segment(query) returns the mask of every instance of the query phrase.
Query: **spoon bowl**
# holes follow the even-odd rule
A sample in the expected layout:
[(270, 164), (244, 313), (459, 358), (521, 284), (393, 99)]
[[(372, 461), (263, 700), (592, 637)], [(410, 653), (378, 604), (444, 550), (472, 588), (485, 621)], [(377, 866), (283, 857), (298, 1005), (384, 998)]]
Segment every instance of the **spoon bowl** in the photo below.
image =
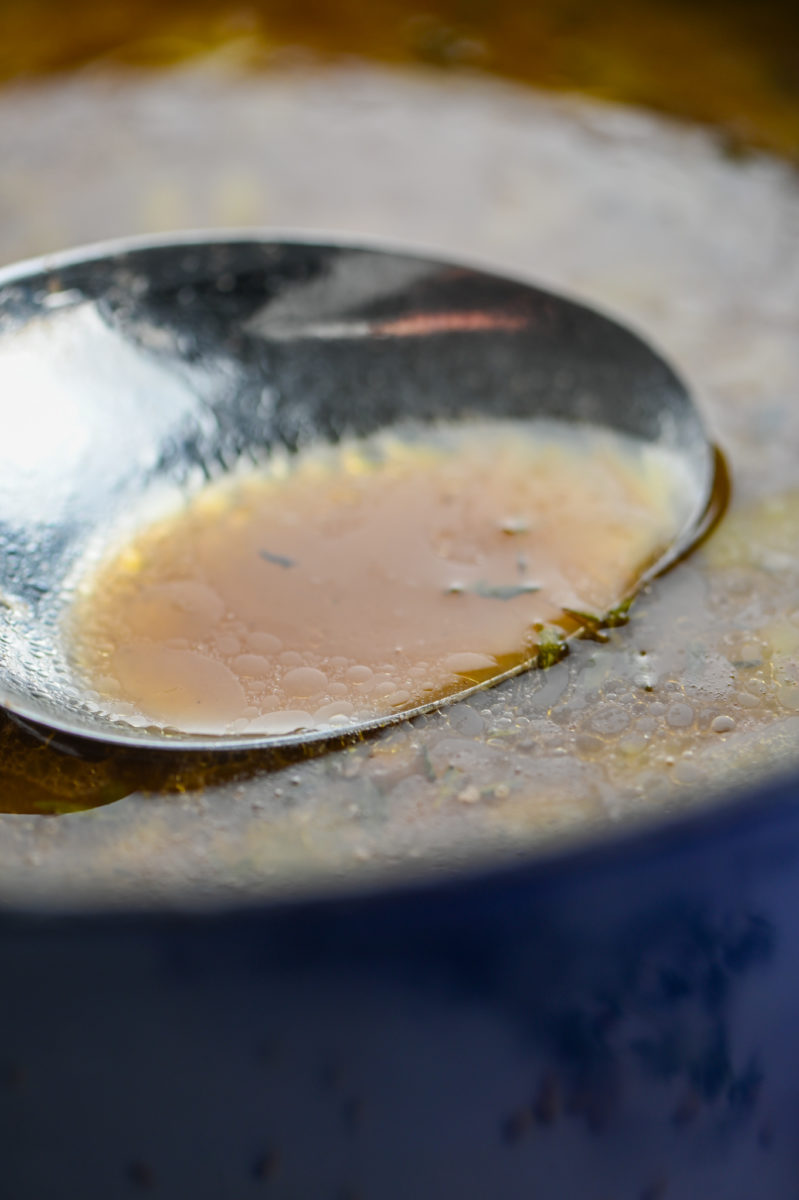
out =
[[(550, 418), (625, 434), (676, 454), (692, 484), (693, 507), (665, 553), (641, 575), (638, 586), (683, 555), (713, 518), (718, 459), (687, 388), (661, 357), (630, 331), (583, 305), (499, 275), (398, 250), (292, 239), (193, 235), (184, 239), (121, 242), (11, 267), (0, 272), (0, 550), (0, 704), (20, 717), (67, 733), (120, 744), (189, 749), (276, 746), (340, 736), (342, 730), (306, 729), (277, 734), (199, 734), (114, 720), (72, 667), (63, 627), (78, 577), (129, 521), (132, 529), (174, 497), (190, 495), (207, 483), (281, 451), (291, 454), (310, 446), (374, 434), (411, 420), (423, 424), (479, 417)], [(358, 722), (346, 732), (357, 732), (415, 715), (442, 700)], [(465, 684), (449, 701), (476, 690)], [(493, 676), (492, 684), (521, 668)]]

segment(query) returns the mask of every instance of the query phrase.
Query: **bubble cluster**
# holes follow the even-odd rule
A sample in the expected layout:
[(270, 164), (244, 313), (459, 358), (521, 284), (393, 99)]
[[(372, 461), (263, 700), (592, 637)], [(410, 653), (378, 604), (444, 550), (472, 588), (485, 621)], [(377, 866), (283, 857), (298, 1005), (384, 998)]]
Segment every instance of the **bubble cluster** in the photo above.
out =
[(584, 621), (594, 621), (622, 598), (683, 523), (684, 492), (673, 461), (659, 450), (601, 430), (577, 430), (549, 421), (478, 420), (397, 431), (313, 447), (204, 488), (178, 512), (145, 528), (84, 581), (71, 619), (76, 664), (93, 690), (113, 703), (113, 716), (134, 723), (149, 722), (191, 733), (282, 736), (306, 730), (351, 728), (408, 712), (492, 680), (541, 658), (556, 661), (564, 638)]

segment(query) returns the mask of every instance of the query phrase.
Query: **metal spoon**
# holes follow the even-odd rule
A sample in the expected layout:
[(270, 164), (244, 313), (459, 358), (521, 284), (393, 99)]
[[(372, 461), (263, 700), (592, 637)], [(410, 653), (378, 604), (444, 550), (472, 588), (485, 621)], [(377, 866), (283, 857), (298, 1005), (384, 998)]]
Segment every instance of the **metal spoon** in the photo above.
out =
[[(654, 351), (627, 329), (588, 308), (521, 282), (453, 263), (378, 247), (209, 234), (153, 241), (124, 241), (5, 268), (0, 277), (0, 704), (25, 719), (68, 733), (116, 743), (179, 748), (274, 746), (335, 736), (332, 730), (308, 729), (278, 736), (212, 736), (130, 725), (104, 715), (88, 687), (73, 672), (60, 627), (77, 567), (127, 512), (173, 489), (188, 489), (231, 469), (244, 457), (372, 432), (407, 418), (429, 421), (481, 414), (508, 417), (548, 416), (616, 430), (677, 451), (696, 486), (697, 504), (666, 555), (645, 574), (647, 579), (682, 555), (713, 518), (717, 457), (686, 387)], [(417, 707), (356, 726), (378, 726), (424, 710)]]

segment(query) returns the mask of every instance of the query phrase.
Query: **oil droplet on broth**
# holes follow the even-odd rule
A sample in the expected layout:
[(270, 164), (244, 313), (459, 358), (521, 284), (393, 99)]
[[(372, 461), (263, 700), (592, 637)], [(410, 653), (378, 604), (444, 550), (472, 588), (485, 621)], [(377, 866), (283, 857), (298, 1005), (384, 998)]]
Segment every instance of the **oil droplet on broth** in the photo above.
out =
[(109, 713), (187, 732), (276, 735), (320, 728), (340, 729), (438, 700), (534, 660), (539, 643), (564, 620), (564, 610), (602, 615), (620, 601), (671, 542), (692, 509), (693, 491), (674, 455), (607, 431), (579, 429), (552, 421), (478, 420), (402, 430), (312, 448), (207, 486), (180, 510), (147, 527), (83, 582), (68, 622), (76, 669), (106, 700)]

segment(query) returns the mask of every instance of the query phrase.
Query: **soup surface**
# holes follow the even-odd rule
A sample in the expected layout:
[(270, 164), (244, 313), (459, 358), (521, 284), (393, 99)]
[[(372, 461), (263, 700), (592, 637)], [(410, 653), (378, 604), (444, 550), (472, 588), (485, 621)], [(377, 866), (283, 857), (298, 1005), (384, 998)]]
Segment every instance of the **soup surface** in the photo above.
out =
[(302, 730), (341, 729), (419, 707), (534, 662), (549, 665), (565, 652), (564, 635), (597, 621), (626, 598), (690, 520), (702, 498), (675, 453), (607, 431), (543, 421), (477, 420), (410, 429), (279, 456), (258, 470), (209, 485), (177, 512), (146, 528), (86, 582), (72, 619), (78, 665), (118, 718), (205, 733), (284, 734)]
[(799, 192), (795, 170), (769, 157), (729, 158), (714, 131), (683, 127), (632, 109), (553, 98), (490, 81), (355, 68), (248, 75), (199, 64), (182, 72), (112, 78), (100, 72), (17, 88), (0, 97), (0, 146), (6, 166), (0, 244), (5, 261), (122, 233), (242, 225), (336, 230), (358, 239), (370, 233), (521, 274), (612, 311), (654, 342), (688, 379), (734, 479), (732, 504), (718, 530), (692, 556), (638, 595), (625, 628), (610, 629), (606, 645), (577, 639), (564, 660), (327, 752), (276, 749), (237, 755), (149, 755), (61, 742), (0, 719), (0, 899), (66, 904), (173, 904), (243, 902), (274, 892), (353, 886), (532, 854), (560, 839), (599, 835), (646, 816), (689, 809), (799, 765), (799, 342)]

